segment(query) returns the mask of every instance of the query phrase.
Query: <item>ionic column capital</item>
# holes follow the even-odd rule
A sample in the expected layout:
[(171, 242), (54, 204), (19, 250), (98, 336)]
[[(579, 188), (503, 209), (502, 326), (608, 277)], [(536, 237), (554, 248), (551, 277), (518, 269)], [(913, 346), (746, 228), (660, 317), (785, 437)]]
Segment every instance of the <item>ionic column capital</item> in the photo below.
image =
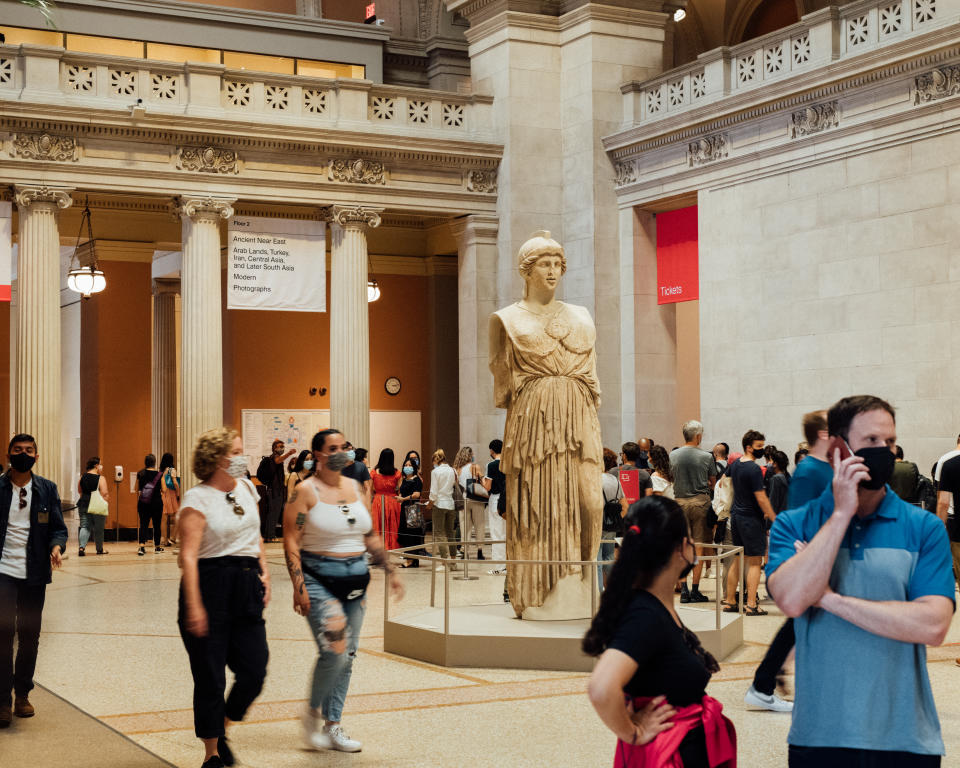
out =
[(236, 198), (215, 197), (210, 195), (202, 196), (193, 196), (185, 195), (177, 198), (174, 204), (174, 214), (182, 218), (189, 218), (195, 221), (211, 221), (215, 222), (221, 219), (229, 219), (234, 213), (233, 205), (236, 201)]
[(332, 205), (327, 210), (330, 221), (346, 229), (360, 229), (366, 227), (375, 228), (381, 224), (381, 214), (385, 208), (358, 205), (354, 206)]
[(71, 206), (73, 201), (71, 195), (74, 188), (42, 184), (36, 185), (15, 185), (14, 200), (18, 209), (22, 211), (37, 203), (56, 205), (58, 209), (65, 209)]

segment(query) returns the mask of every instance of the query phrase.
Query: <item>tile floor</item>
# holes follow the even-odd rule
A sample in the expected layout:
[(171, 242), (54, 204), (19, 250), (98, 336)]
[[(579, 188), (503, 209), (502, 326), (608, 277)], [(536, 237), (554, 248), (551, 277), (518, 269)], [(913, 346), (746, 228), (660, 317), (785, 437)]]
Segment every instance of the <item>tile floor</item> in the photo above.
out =
[[(372, 580), (361, 644), (344, 716), (345, 731), (365, 744), (361, 754), (313, 753), (301, 748), (296, 712), (306, 694), (316, 650), (304, 619), (295, 614), (280, 545), (267, 546), (275, 594), (266, 616), (271, 657), (265, 688), (246, 720), (232, 729), (231, 740), (242, 765), (260, 768), (296, 766), (469, 766), (473, 768), (519, 768), (523, 766), (610, 766), (615, 742), (594, 714), (585, 694), (587, 676), (579, 673), (482, 669), (445, 669), (382, 652), (383, 580), (378, 571)], [(108, 544), (109, 556), (78, 558), (74, 550), (48, 591), (37, 676), (38, 683), (176, 766), (200, 766), (202, 750), (192, 733), (191, 678), (176, 624), (178, 569), (173, 551), (137, 557), (133, 544)], [(787, 715), (745, 711), (742, 698), (756, 665), (783, 618), (770, 602), (770, 616), (745, 619), (745, 645), (725, 660), (709, 688), (737, 726), (740, 768), (786, 765)], [(960, 766), (960, 669), (953, 664), (960, 651), (960, 629), (953, 628), (944, 647), (929, 650), (929, 666), (948, 751), (944, 766)], [(497, 600), (504, 580), (481, 571), (480, 581), (455, 583), (454, 601)], [(423, 568), (403, 570), (408, 595), (397, 610), (427, 605), (430, 573)], [(123, 764), (104, 755), (103, 766)], [(705, 581), (702, 589), (712, 596), (712, 582)], [(33, 724), (42, 724), (42, 710)]]

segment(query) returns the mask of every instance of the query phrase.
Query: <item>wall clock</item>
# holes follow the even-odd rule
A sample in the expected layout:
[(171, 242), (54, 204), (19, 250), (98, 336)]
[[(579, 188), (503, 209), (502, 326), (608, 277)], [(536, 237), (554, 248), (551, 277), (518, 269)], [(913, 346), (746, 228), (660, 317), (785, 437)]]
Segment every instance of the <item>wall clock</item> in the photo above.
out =
[(399, 394), (401, 387), (401, 383), (400, 379), (394, 376), (392, 376), (386, 379), (384, 386), (387, 393), (392, 396)]

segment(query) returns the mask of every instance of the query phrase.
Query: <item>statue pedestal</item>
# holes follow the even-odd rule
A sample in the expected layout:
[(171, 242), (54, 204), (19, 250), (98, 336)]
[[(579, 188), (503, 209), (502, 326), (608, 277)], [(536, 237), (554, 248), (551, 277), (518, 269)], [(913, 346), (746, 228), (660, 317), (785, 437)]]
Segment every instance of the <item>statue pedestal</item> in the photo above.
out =
[(590, 618), (592, 614), (591, 594), (596, 588), (596, 580), (591, 577), (588, 565), (581, 576), (577, 574), (568, 575), (560, 579), (541, 606), (524, 608), (521, 618), (525, 620), (542, 621), (564, 621)]

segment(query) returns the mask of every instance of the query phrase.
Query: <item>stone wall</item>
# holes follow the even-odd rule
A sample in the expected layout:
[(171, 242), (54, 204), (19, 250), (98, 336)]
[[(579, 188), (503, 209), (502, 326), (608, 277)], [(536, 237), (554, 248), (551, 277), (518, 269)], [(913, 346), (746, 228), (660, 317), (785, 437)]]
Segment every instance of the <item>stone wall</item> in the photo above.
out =
[(792, 454), (801, 438), (800, 415), (850, 394), (871, 393), (888, 399), (897, 408), (899, 443), (925, 474), (937, 457), (954, 446), (960, 426), (960, 396), (954, 384), (960, 374), (960, 199), (960, 134), (956, 131), (700, 193), (701, 365), (702, 414), (708, 441), (725, 440), (733, 446), (747, 428), (759, 428), (770, 441)]

